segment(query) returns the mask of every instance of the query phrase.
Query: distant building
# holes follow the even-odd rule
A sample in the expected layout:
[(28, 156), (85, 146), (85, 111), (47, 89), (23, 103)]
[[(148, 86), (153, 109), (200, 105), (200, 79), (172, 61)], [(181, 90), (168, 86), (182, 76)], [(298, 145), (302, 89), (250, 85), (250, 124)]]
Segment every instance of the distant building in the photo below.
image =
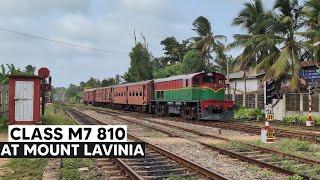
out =
[(229, 76), (230, 85), (228, 91), (227, 89), (227, 93), (234, 94), (240, 94), (244, 93), (245, 89), (245, 83), (246, 85), (246, 92), (255, 92), (263, 89), (263, 80), (265, 73), (266, 72), (258, 72), (258, 73), (255, 71), (247, 72), (246, 75), (246, 81), (244, 78), (244, 71), (238, 71), (240, 72), (231, 73)]

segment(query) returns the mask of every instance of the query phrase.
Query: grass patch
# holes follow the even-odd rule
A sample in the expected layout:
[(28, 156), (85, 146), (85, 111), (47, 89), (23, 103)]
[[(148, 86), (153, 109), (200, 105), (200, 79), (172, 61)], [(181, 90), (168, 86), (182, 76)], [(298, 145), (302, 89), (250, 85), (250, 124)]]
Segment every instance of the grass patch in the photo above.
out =
[(241, 152), (247, 152), (252, 150), (252, 148), (250, 146), (243, 144), (239, 142), (233, 141), (229, 141), (226, 143), (222, 143), (215, 145), (218, 147), (225, 149), (236, 149)]
[[(5, 166), (5, 168), (9, 169), (15, 173), (8, 173), (4, 175), (1, 179), (37, 179), (41, 179), (47, 160), (48, 159), (42, 158), (23, 158), (19, 159), (13, 159), (8, 162)], [(43, 123), (47, 125), (64, 125), (75, 124), (75, 122), (64, 113), (60, 105), (52, 105), (51, 106), (47, 106), (45, 110), (45, 114), (43, 117)], [(1, 116), (0, 119), (0, 133), (8, 132), (7, 131), (7, 126), (6, 124), (7, 120), (7, 116)]]
[(46, 159), (40, 158), (33, 159), (29, 158), (23, 158), (21, 159), (14, 159), (8, 162), (5, 166), (5, 167), (10, 169), (14, 171), (13, 173), (9, 173), (4, 175), (1, 179), (9, 179), (7, 180), (16, 179), (41, 179), (43, 171), (47, 161)]
[(296, 155), (304, 157), (313, 159), (318, 160), (320, 159), (320, 146), (319, 144), (315, 144), (304, 140), (295, 139), (281, 138), (271, 144), (262, 143), (261, 141), (254, 141), (253, 143), (259, 146), (265, 147), (281, 151), (287, 153)]
[(45, 114), (43, 117), (43, 123), (47, 125), (73, 125), (77, 123), (71, 118), (67, 115), (65, 114), (61, 106), (59, 105), (54, 104), (50, 106), (47, 106), (45, 110)]
[[(95, 179), (99, 176), (103, 176), (101, 174), (97, 173), (94, 169), (94, 160), (92, 159), (82, 158), (84, 159), (76, 158), (71, 158), (69, 159), (62, 159), (61, 178), (61, 179), (65, 180), (78, 179), (76, 180), (83, 179)], [(79, 169), (84, 167), (88, 167), (88, 171), (84, 172), (80, 172)]]

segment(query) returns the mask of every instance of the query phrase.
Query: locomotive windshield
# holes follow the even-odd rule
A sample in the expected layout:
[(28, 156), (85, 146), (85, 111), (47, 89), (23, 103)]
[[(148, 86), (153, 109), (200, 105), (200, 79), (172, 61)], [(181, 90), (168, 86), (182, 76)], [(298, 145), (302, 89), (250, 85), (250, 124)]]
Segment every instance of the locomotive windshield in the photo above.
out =
[(204, 76), (202, 80), (203, 83), (215, 83), (215, 79), (214, 76)]

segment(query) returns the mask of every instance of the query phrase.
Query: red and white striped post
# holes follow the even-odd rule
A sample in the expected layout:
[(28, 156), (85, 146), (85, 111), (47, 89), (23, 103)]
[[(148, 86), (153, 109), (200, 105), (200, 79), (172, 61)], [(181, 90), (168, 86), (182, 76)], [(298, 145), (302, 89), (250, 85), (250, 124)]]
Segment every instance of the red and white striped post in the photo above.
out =
[(306, 126), (313, 126), (314, 122), (312, 118), (312, 99), (311, 94), (313, 94), (313, 91), (314, 87), (310, 86), (309, 87), (308, 99), (309, 103), (309, 111), (308, 118), (306, 122)]

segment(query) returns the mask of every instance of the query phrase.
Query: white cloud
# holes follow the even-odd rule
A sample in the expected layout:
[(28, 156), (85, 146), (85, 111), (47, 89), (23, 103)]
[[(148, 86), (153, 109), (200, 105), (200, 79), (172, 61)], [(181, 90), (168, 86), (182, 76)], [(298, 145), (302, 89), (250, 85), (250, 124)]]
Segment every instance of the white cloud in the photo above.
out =
[(0, 16), (30, 16), (47, 14), (50, 12), (61, 12), (65, 11), (72, 12), (84, 12), (88, 10), (90, 1), (84, 0), (1, 0), (0, 11)]

